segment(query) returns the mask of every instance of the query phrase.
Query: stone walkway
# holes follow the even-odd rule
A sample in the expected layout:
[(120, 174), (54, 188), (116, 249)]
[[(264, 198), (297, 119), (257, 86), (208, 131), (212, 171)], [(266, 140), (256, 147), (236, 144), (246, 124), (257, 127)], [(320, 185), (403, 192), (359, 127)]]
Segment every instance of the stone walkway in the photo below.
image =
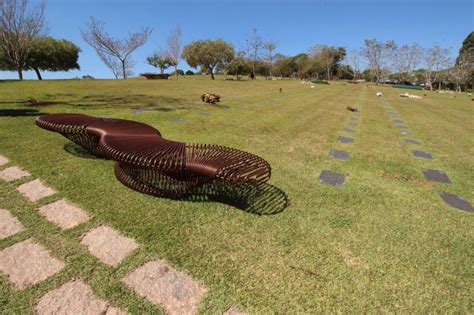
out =
[[(176, 270), (162, 260), (155, 260), (147, 263), (128, 274), (123, 280), (124, 285), (128, 286), (138, 294), (171, 314), (192, 314), (196, 312), (199, 304), (207, 290), (199, 283), (184, 273)], [(0, 271), (6, 275), (14, 290), (21, 290), (44, 281), (65, 269), (66, 262), (53, 256), (47, 248), (37, 242), (33, 237), (16, 243), (0, 251)], [(95, 297), (90, 286), (80, 279), (71, 279), (71, 281), (63, 284), (42, 296), (35, 305), (35, 309), (38, 314), (127, 314), (124, 310), (113, 306), (108, 302)], [(89, 253), (106, 265), (116, 268), (140, 246), (134, 239), (125, 236), (111, 227), (103, 225), (90, 229), (77, 240), (88, 249)], [(74, 228), (88, 221), (91, 216), (85, 211), (63, 198), (38, 207), (38, 212), (48, 221), (56, 225), (61, 231)], [(33, 203), (57, 194), (56, 190), (47, 186), (38, 178), (16, 185), (16, 190), (29, 201)], [(0, 240), (6, 239), (25, 230), (21, 222), (6, 209), (0, 209)], [(0, 171), (0, 179), (11, 183), (33, 175), (16, 166), (11, 166)], [(10, 160), (0, 154), (0, 167), (9, 164)]]
[[(437, 193), (446, 204), (459, 210), (470, 212), (474, 212), (474, 207), (466, 200), (462, 197), (450, 193), (437, 191)], [(422, 169), (422, 173), (427, 180), (446, 184), (450, 184), (451, 182), (447, 174), (442, 170)], [(383, 100), (384, 106), (392, 122), (397, 129), (404, 129), (409, 128), (403, 122), (395, 109), (384, 99)], [(412, 149), (411, 151), (414, 156), (421, 159), (433, 159), (433, 154), (417, 149)], [(411, 145), (421, 145), (421, 143), (414, 139), (404, 138), (405, 143)], [(401, 135), (407, 135), (411, 134), (411, 131), (407, 130), (401, 131)]]

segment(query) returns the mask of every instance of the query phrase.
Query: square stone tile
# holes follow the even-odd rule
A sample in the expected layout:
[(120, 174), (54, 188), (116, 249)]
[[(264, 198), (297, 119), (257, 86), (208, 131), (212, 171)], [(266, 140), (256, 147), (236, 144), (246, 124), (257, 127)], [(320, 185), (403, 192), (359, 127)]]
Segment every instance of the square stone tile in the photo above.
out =
[(168, 314), (192, 314), (196, 313), (199, 303), (207, 290), (187, 275), (174, 269), (163, 261), (158, 260), (149, 262), (132, 272), (122, 280), (140, 295), (155, 304), (162, 306)]
[(451, 183), (450, 179), (449, 178), (445, 172), (441, 170), (425, 169), (422, 170), (422, 171), (426, 179), (433, 181), (444, 183)]
[(53, 189), (46, 186), (38, 179), (31, 181), (18, 186), (17, 189), (23, 196), (33, 202), (37, 201), (41, 199), (52, 195), (56, 193), (56, 190)]
[(138, 247), (138, 246), (135, 240), (121, 235), (115, 230), (106, 226), (101, 226), (87, 232), (82, 238), (81, 243), (87, 247), (90, 253), (104, 263), (115, 267), (119, 265), (120, 262), (134, 250)]
[(108, 303), (105, 301), (95, 298), (91, 289), (89, 286), (80, 280), (76, 280), (63, 284), (62, 286), (47, 293), (39, 300), (35, 307), (36, 312), (40, 315), (59, 314), (104, 314), (107, 309)]
[(411, 139), (405, 139), (406, 144), (407, 143), (419, 145), (421, 144), (419, 141)]
[(319, 180), (320, 182), (338, 187), (342, 187), (344, 183), (346, 177), (342, 174), (338, 173), (328, 170), (323, 170), (319, 176)]
[(471, 203), (462, 197), (450, 193), (444, 192), (438, 192), (438, 195), (442, 198), (444, 202), (450, 206), (458, 209), (464, 211), (470, 212), (474, 212), (474, 207), (470, 204)]
[(0, 270), (7, 275), (9, 279), (14, 285), (16, 289), (22, 289), (30, 285), (38, 283), (44, 280), (58, 272), (64, 268), (65, 264), (60, 260), (51, 256), (47, 250), (42, 245), (35, 244), (31, 238), (15, 244), (7, 248), (0, 252)]
[(344, 143), (350, 144), (354, 143), (354, 139), (352, 138), (341, 136), (339, 136), (338, 139), (339, 142)]
[(423, 158), (428, 159), (433, 159), (432, 155), (430, 153), (418, 150), (412, 150), (412, 152), (414, 156)]
[(3, 209), (0, 209), (0, 240), (4, 239), (13, 235), (23, 230), (24, 228), (20, 221), (15, 217), (7, 210)]
[(78, 225), (85, 222), (89, 219), (89, 215), (85, 211), (78, 207), (70, 203), (64, 199), (62, 199), (43, 206), (38, 209), (40, 213), (44, 216), (50, 221), (56, 224), (62, 229), (68, 229)]
[(334, 158), (344, 160), (348, 160), (349, 158), (349, 153), (345, 151), (333, 149), (330, 152), (329, 156)]
[(2, 166), (8, 163), (9, 162), (8, 158), (4, 157), (5, 156), (0, 155), (0, 166)]
[(21, 170), (19, 167), (15, 166), (11, 167), (9, 167), (1, 171), (0, 172), (0, 178), (8, 182), (19, 179), (23, 177), (29, 176), (31, 175), (29, 172)]

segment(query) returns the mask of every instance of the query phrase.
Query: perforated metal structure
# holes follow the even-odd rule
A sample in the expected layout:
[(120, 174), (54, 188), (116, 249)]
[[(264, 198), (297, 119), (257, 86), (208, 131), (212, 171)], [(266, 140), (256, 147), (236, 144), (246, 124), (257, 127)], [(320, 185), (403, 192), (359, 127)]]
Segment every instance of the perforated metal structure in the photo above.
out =
[(133, 121), (118, 119), (99, 118), (80, 114), (53, 114), (37, 117), (36, 124), (40, 127), (60, 134), (86, 149), (96, 156), (102, 157), (116, 161), (115, 166), (115, 174), (119, 181), (131, 188), (141, 192), (153, 195), (174, 198), (180, 198), (187, 195), (195, 188), (209, 182), (218, 180), (238, 184), (249, 184), (256, 185), (267, 182), (271, 175), (271, 168), (268, 162), (255, 155), (235, 149), (216, 145), (198, 144), (189, 144), (164, 139), (158, 130), (148, 125)]

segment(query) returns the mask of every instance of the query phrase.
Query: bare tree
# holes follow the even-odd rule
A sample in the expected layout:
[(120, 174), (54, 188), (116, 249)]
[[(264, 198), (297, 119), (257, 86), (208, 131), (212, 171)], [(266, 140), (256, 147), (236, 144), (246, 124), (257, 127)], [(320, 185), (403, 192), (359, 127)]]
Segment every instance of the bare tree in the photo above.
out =
[(424, 70), (425, 81), (426, 85), (433, 91), (432, 83), (436, 81), (438, 77), (439, 72), (444, 68), (446, 68), (449, 64), (449, 49), (445, 48), (441, 48), (439, 45), (435, 44), (432, 48), (425, 49), (424, 54), (425, 72)]
[(360, 49), (356, 48), (351, 50), (350, 49), (347, 59), (348, 64), (349, 64), (352, 69), (353, 73), (353, 81), (355, 81), (357, 77), (357, 74), (360, 73), (361, 67), (361, 61), (360, 59), (361, 53)]
[(158, 48), (158, 50), (146, 59), (147, 63), (155, 67), (160, 68), (160, 74), (163, 74), (165, 70), (173, 64), (174, 64), (172, 60), (169, 58), (169, 54), (165, 51), (161, 50), (163, 49)]
[(22, 70), (26, 63), (27, 59), (32, 43), (40, 34), (44, 25), (44, 17), (45, 3), (41, 2), (35, 7), (28, 10), (28, 0), (0, 0), (0, 46), (1, 52), (10, 64), (14, 65), (18, 73), (19, 80), (23, 80), (23, 75)]
[(410, 45), (404, 45), (396, 49), (394, 55), (394, 68), (398, 75), (400, 82), (407, 81), (409, 77), (413, 72), (416, 68), (420, 62), (422, 55), (422, 49), (417, 43)]
[(449, 76), (456, 85), (456, 90), (461, 93), (461, 86), (467, 83), (471, 79), (473, 74), (473, 70), (470, 63), (470, 55), (468, 51), (467, 51), (460, 54), (456, 61), (456, 63), (454, 67), (449, 70)]
[(170, 33), (167, 38), (167, 47), (168, 45), (167, 58), (171, 67), (172, 65), (175, 69), (176, 78), (178, 79), (178, 65), (181, 57), (182, 49), (182, 34), (181, 29), (178, 24)]
[(269, 72), (270, 78), (273, 78), (272, 70), (273, 70), (274, 55), (277, 44), (273, 41), (268, 41), (263, 44), (263, 47), (265, 51), (264, 56), (265, 56), (265, 60), (268, 62), (269, 66)]
[[(94, 48), (101, 59), (112, 71), (115, 76), (117, 72), (115, 72), (111, 69), (110, 64), (115, 66), (118, 60), (121, 67), (120, 74), (125, 80), (130, 73), (133, 63), (130, 57), (135, 50), (145, 44), (151, 32), (150, 28), (144, 28), (141, 32), (131, 33), (126, 39), (117, 39), (109, 35), (104, 29), (104, 23), (92, 17), (87, 25), (88, 31), (86, 32), (81, 30), (82, 37), (85, 41)], [(109, 64), (105, 61), (106, 59)]]
[(390, 63), (393, 59), (393, 53), (396, 46), (395, 41), (379, 42), (375, 39), (368, 39), (364, 41), (365, 45), (363, 49), (363, 54), (367, 60), (369, 68), (373, 75), (376, 79), (376, 84), (378, 85), (382, 79), (384, 75), (386, 75), (389, 70)]
[(257, 29), (253, 28), (252, 32), (254, 33), (246, 40), (246, 49), (247, 55), (249, 59), (251, 67), (251, 78), (255, 80), (256, 74), (256, 70), (257, 64), (259, 60), (261, 51), (262, 48), (264, 43), (262, 39), (258, 33), (257, 35)]

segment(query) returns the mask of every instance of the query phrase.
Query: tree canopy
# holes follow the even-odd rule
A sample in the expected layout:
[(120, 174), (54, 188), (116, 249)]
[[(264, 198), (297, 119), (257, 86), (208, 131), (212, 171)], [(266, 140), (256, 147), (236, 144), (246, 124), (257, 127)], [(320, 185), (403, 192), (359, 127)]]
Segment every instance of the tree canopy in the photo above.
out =
[[(70, 41), (63, 39), (58, 40), (51, 37), (41, 37), (34, 40), (21, 70), (34, 70), (40, 80), (42, 79), (40, 71), (67, 71), (73, 69), (80, 69), (78, 62), (80, 48)], [(2, 55), (0, 57), (0, 69), (11, 71), (17, 70), (15, 65)]]
[(217, 65), (224, 64), (229, 64), (234, 58), (234, 49), (232, 44), (228, 43), (221, 39), (215, 40), (199, 40), (191, 43), (184, 47), (182, 56), (191, 67), (195, 68), (200, 67), (209, 71), (211, 75), (212, 79), (214, 79), (214, 69)]

